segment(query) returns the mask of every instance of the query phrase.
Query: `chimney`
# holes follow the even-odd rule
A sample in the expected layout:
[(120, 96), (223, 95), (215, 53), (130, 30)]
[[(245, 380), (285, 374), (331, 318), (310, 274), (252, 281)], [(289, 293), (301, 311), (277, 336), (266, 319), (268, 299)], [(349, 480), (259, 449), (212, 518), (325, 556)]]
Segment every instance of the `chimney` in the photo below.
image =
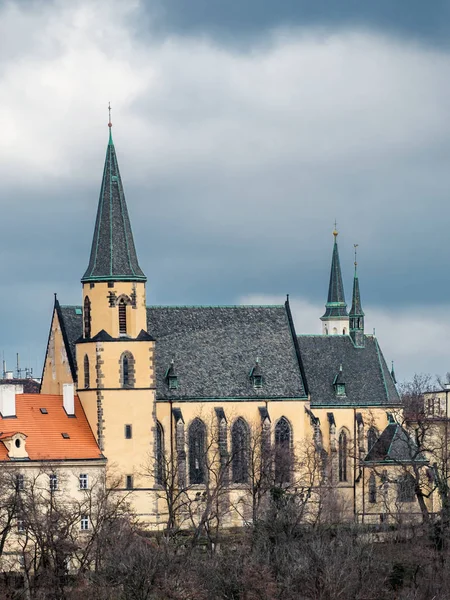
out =
[(63, 406), (68, 416), (75, 416), (74, 397), (74, 383), (67, 383), (63, 385)]
[(16, 416), (16, 397), (15, 399), (16, 390), (15, 385), (0, 385), (0, 412), (3, 418)]
[(5, 379), (10, 380), (12, 380), (14, 378), (14, 374), (13, 371), (6, 371), (5, 374)]

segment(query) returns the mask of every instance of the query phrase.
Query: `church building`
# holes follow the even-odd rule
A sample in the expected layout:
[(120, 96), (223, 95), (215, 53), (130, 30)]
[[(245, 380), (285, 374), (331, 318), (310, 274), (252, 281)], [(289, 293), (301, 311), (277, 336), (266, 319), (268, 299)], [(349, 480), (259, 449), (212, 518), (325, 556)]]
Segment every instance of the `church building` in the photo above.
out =
[[(346, 501), (349, 513), (358, 518), (369, 509), (364, 508), (364, 481), (360, 465), (401, 404), (397, 389), (375, 335), (366, 335), (357, 268), (355, 263), (351, 312), (347, 311), (335, 230), (329, 289), (320, 335), (303, 335), (295, 330), (289, 302), (271, 306), (153, 306), (146, 301), (146, 277), (139, 263), (110, 124), (109, 137), (89, 262), (81, 280), (81, 303), (63, 306), (56, 297), (44, 365), (41, 394), (62, 397), (65, 385), (74, 385), (78, 410), (88, 423), (98, 449), (95, 456), (105, 460), (121, 481), (119, 492), (130, 493), (138, 515), (153, 526), (163, 526), (167, 511), (163, 493), (165, 471), (164, 456), (176, 465), (178, 485), (201, 491), (208, 477), (204, 456), (216, 443), (221, 460), (230, 457), (228, 484), (232, 495), (245, 496), (250, 437), (261, 431), (264, 444), (293, 453), (309, 439), (320, 446), (327, 459), (327, 477)], [(240, 524), (252, 515), (235, 513), (229, 523)], [(218, 434), (217, 442), (210, 442), (213, 429)], [(274, 460), (287, 462), (286, 456)]]

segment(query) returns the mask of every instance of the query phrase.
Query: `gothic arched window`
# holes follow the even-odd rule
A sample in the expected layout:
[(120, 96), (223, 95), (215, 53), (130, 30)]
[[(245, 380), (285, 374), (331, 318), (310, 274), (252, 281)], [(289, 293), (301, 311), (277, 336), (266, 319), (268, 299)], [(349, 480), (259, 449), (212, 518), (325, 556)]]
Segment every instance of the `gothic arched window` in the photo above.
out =
[(206, 473), (206, 428), (204, 424), (200, 419), (197, 418), (190, 424), (188, 437), (189, 441), (189, 479), (191, 484), (200, 484), (205, 483)]
[(348, 451), (348, 437), (346, 431), (342, 430), (339, 436), (339, 454), (338, 458), (339, 460), (339, 482), (347, 482)]
[(371, 427), (368, 431), (367, 438), (367, 447), (369, 452), (373, 446), (374, 445), (378, 438), (378, 432), (376, 428), (375, 427)]
[(162, 426), (159, 422), (157, 422), (156, 433), (156, 483), (163, 486), (165, 469), (164, 460), (164, 434)]
[(135, 381), (134, 357), (129, 351), (125, 351), (121, 356), (120, 361), (120, 377), (121, 387), (129, 388), (134, 387)]
[(248, 452), (249, 434), (247, 424), (243, 418), (238, 418), (233, 424), (231, 433), (232, 441), (232, 479), (233, 483), (245, 483), (248, 479)]
[(87, 353), (84, 358), (84, 387), (89, 389), (90, 385), (90, 376), (89, 359), (87, 355)]
[(127, 313), (126, 315), (127, 304), (124, 298), (122, 297), (119, 301), (118, 309), (119, 327), (119, 335), (128, 333), (127, 332)]
[(90, 300), (88, 296), (86, 296), (84, 302), (84, 337), (86, 338), (90, 338), (91, 336), (91, 304)]
[(369, 503), (376, 503), (377, 497), (376, 499), (377, 493), (377, 489), (375, 476), (373, 472), (372, 472), (369, 478), (369, 483), (368, 481), (369, 489)]
[(280, 418), (275, 427), (275, 481), (279, 484), (290, 482), (292, 456), (291, 455), (291, 427), (288, 421), (285, 417)]

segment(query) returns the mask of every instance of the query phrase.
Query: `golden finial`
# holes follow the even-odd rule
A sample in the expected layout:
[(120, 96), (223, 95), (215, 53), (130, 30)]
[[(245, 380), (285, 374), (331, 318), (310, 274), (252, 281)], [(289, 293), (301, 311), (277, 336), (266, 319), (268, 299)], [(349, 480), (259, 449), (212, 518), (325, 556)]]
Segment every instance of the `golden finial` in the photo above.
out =
[(336, 239), (338, 235), (337, 226), (337, 222), (335, 218), (334, 229), (333, 234)]
[(354, 258), (355, 256), (354, 264), (356, 270), (357, 264), (357, 249), (359, 245), (358, 244), (354, 244)]
[(108, 127), (110, 128), (112, 127), (111, 116), (111, 108), (110, 103), (109, 101), (108, 108), (109, 114), (109, 118)]

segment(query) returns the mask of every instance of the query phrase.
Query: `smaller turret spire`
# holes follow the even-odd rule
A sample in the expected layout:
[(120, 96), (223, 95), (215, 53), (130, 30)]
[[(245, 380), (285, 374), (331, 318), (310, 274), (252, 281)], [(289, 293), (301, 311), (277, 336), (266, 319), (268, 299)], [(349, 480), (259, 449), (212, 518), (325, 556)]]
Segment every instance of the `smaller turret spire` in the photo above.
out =
[(354, 264), (355, 269), (354, 274), (352, 304), (349, 315), (350, 323), (350, 334), (356, 347), (364, 347), (365, 340), (364, 339), (364, 313), (362, 309), (358, 275), (357, 268), (357, 252), (358, 244), (354, 244), (355, 259)]

